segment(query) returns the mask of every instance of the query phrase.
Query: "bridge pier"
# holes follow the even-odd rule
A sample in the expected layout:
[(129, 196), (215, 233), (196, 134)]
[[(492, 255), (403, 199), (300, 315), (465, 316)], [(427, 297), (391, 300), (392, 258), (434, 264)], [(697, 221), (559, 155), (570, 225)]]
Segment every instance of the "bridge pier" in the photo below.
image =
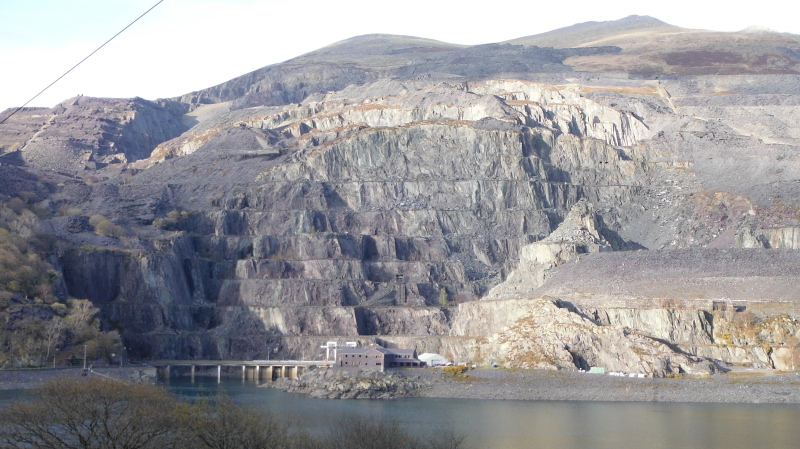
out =
[[(191, 380), (195, 382), (197, 376), (206, 373), (203, 369), (216, 367), (217, 382), (222, 383), (222, 367), (232, 368), (240, 366), (242, 371), (241, 375), (244, 382), (250, 379), (257, 381), (273, 381), (273, 379), (282, 378), (296, 379), (312, 365), (324, 362), (306, 361), (253, 361), (219, 360), (215, 361), (209, 360), (163, 360), (151, 362), (156, 369), (160, 379), (171, 379), (173, 367), (179, 367), (178, 375), (185, 375), (187, 370)], [(202, 370), (198, 374), (198, 369)]]
[(273, 366), (265, 366), (264, 369), (262, 376), (262, 380), (265, 380), (271, 382), (273, 381)]

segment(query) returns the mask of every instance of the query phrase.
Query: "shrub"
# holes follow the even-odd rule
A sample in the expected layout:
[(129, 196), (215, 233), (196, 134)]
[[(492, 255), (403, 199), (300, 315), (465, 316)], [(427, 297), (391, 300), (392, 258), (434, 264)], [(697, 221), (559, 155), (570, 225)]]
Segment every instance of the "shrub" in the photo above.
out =
[(96, 227), (99, 223), (103, 221), (107, 221), (106, 217), (103, 217), (105, 216), (98, 214), (96, 214), (89, 217), (89, 224), (94, 227)]
[(180, 224), (184, 221), (189, 217), (189, 213), (185, 211), (171, 210), (166, 216), (162, 218), (158, 218), (153, 221), (153, 225), (161, 229), (168, 230), (176, 230), (180, 228)]
[(443, 368), (443, 372), (447, 374), (449, 374), (455, 376), (462, 374), (467, 371), (467, 367), (462, 365), (458, 365), (456, 366), (447, 366)]
[(15, 197), (10, 199), (7, 203), (7, 205), (12, 211), (19, 216), (26, 207), (25, 201), (17, 197)]
[(117, 237), (122, 237), (127, 236), (127, 231), (122, 227), (111, 222), (106, 220), (100, 222), (95, 225), (95, 232), (100, 235), (105, 235)]
[(58, 209), (58, 213), (63, 216), (75, 216), (82, 215), (82, 210), (79, 208), (75, 207), (71, 207), (66, 204), (62, 204)]
[(442, 307), (447, 307), (449, 303), (447, 290), (443, 287), (440, 288), (439, 301), (439, 305)]

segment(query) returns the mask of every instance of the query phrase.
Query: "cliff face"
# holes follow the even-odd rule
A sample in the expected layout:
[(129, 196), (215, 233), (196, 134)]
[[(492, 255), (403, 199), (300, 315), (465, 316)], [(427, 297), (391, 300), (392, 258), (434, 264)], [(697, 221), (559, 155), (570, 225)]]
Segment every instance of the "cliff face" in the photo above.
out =
[(38, 108), (24, 109), (7, 122), (0, 137), (0, 149), (4, 151), (3, 159), (8, 163), (23, 164), (33, 168), (51, 170), (73, 175), (82, 173), (86, 176), (92, 176), (86, 172), (109, 166), (119, 166), (149, 157), (151, 152), (159, 143), (177, 136), (189, 128), (179, 118), (187, 109), (184, 105), (166, 102), (162, 105), (138, 98), (130, 99), (100, 99), (80, 96), (66, 100), (52, 109)]
[[(4, 161), (49, 180), (51, 168), (63, 171), (40, 206), (50, 212), (42, 229), (58, 237), (57, 260), (70, 295), (88, 298), (102, 308), (106, 325), (120, 328), (134, 356), (188, 358), (265, 358), (267, 352), (310, 357), (325, 340), (373, 342), (444, 352), (461, 359), (503, 362), (513, 366), (568, 368), (599, 364), (617, 370), (661, 375), (677, 371), (711, 371), (715, 361), (787, 366), (784, 347), (797, 315), (789, 289), (796, 283), (796, 255), (772, 248), (797, 248), (796, 125), (794, 75), (675, 76), (664, 79), (573, 71), (566, 60), (594, 61), (603, 54), (618, 62), (636, 58), (624, 40), (611, 47), (552, 49), (514, 45), (463, 47), (411, 38), (368, 36), (343, 42), (277, 66), (265, 68), (212, 88), (169, 101), (73, 99), (51, 110), (27, 110), (0, 133)], [(786, 335), (764, 329), (759, 338), (721, 337), (748, 333), (714, 314), (714, 301), (744, 301), (759, 321), (786, 314)], [(121, 228), (111, 234), (94, 229), (88, 218), (100, 215)]]
[[(170, 141), (154, 152), (168, 158), (148, 161), (149, 168), (117, 185), (64, 186), (89, 201), (94, 211), (144, 224), (173, 209), (188, 209), (169, 227), (180, 232), (153, 240), (140, 238), (130, 249), (72, 249), (62, 257), (71, 295), (89, 298), (103, 306), (108, 319), (140, 340), (158, 333), (196, 333), (189, 353), (232, 357), (230, 346), (217, 340), (236, 334), (254, 339), (263, 332), (284, 335), (433, 335), (447, 333), (447, 314), (435, 307), (417, 316), (405, 307), (428, 307), (475, 299), (505, 275), (521, 244), (546, 236), (584, 189), (597, 199), (603, 190), (618, 190), (615, 196), (628, 197), (647, 169), (645, 161), (625, 161), (609, 144), (558, 131), (561, 127), (612, 141), (632, 140), (631, 129), (642, 132), (643, 126), (633, 118), (595, 104), (592, 111), (574, 120), (568, 115), (588, 103), (578, 95), (528, 83), (478, 83), (474, 93), (464, 84), (431, 86), (391, 82), (366, 88), (362, 102), (351, 104), (351, 92), (313, 100), (295, 107), (250, 111), (251, 116), (217, 117), (215, 127)], [(594, 183), (603, 178), (620, 186), (575, 186), (573, 182)], [(397, 92), (378, 101), (369, 100), (372, 92)], [(196, 170), (214, 172), (202, 183)], [(209, 159), (223, 160), (226, 167), (219, 171)], [(598, 126), (598, 114), (609, 116), (605, 126)], [(598, 154), (614, 164), (594, 162)], [(260, 137), (241, 140), (236, 134)], [(224, 141), (240, 147), (226, 149)]]

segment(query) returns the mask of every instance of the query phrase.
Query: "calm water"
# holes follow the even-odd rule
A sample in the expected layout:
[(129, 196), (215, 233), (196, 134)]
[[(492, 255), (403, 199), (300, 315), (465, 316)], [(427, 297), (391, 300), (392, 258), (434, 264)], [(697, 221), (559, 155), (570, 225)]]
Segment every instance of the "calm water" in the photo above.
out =
[(323, 400), (245, 384), (240, 381), (224, 381), (220, 386), (211, 378), (200, 378), (192, 385), (188, 379), (172, 379), (169, 387), (180, 395), (195, 396), (213, 394), (222, 389), (232, 399), (238, 403), (284, 416), (313, 432), (325, 430), (334, 421), (343, 416), (359, 416), (394, 421), (412, 431), (432, 432), (443, 425), (452, 425), (458, 430), (468, 433), (472, 448), (550, 448), (571, 449), (670, 448), (726, 449), (747, 448), (800, 448), (800, 406), (632, 403), (517, 401), (413, 398), (393, 400)]

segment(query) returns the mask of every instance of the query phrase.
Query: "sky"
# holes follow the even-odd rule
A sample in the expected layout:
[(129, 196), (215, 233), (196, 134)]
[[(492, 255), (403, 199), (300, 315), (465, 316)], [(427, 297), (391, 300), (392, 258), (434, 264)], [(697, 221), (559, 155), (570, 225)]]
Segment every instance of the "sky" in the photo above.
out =
[[(252, 0), (164, 0), (148, 14), (28, 105), (51, 107), (78, 94), (97, 97), (140, 97), (152, 100), (177, 96), (212, 86), (270, 64), (278, 63), (353, 36), (374, 33), (409, 35), (468, 45), (497, 42), (537, 34), (581, 22), (615, 20), (634, 14), (649, 15), (676, 26), (721, 31), (736, 31), (752, 26), (763, 26), (776, 31), (800, 34), (800, 21), (786, 10), (786, 0), (763, 0), (731, 7), (720, 1), (692, 0), (653, 1), (629, 0), (552, 2), (495, 0), (478, 2), (442, 0), (365, 1), (359, 0), (292, 1)], [(0, 111), (22, 105), (123, 28), (159, 1), (155, 0), (0, 0)]]

